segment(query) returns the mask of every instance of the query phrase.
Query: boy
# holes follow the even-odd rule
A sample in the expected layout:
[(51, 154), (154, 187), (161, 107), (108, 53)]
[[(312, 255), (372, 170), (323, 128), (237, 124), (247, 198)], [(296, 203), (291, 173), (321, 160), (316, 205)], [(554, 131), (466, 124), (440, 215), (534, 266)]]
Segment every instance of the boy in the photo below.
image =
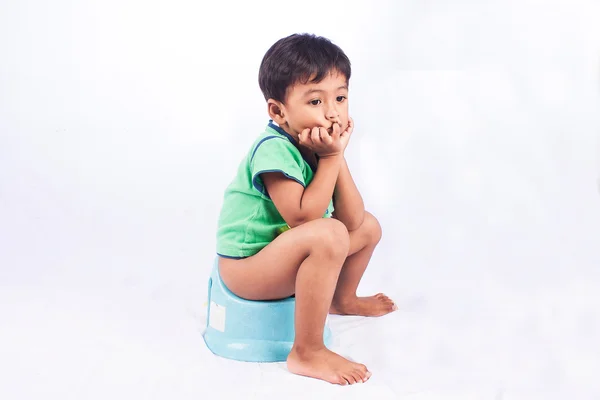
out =
[(323, 329), (328, 312), (345, 315), (381, 316), (397, 309), (393, 301), (381, 293), (370, 297), (356, 297), (356, 289), (374, 250), (381, 237), (381, 228), (374, 216), (364, 210), (363, 200), (352, 178), (343, 154), (353, 131), (353, 122), (348, 113), (348, 86), (351, 73), (350, 62), (342, 50), (327, 39), (306, 34), (294, 34), (276, 42), (265, 54), (259, 70), (259, 84), (267, 103), (270, 121), (264, 133), (258, 137), (240, 166), (236, 177), (226, 190), (217, 230), (217, 249), (221, 278), (229, 289), (238, 296), (251, 300), (280, 299), (295, 295), (295, 341), (286, 363), (290, 372), (344, 385), (367, 381), (371, 374), (364, 365), (352, 362), (328, 350), (323, 343)]

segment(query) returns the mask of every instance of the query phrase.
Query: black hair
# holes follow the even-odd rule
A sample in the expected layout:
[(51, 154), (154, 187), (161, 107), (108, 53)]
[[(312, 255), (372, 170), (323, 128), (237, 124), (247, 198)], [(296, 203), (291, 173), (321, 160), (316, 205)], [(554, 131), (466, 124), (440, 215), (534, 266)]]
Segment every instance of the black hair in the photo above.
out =
[(329, 39), (311, 34), (293, 34), (279, 40), (266, 52), (261, 63), (259, 71), (259, 86), (266, 100), (271, 98), (281, 102), (285, 102), (286, 92), (289, 87), (299, 82), (304, 84), (310, 82), (318, 83), (335, 69), (345, 76), (346, 80), (350, 81), (351, 71), (351, 64), (345, 53), (336, 45), (332, 43)]

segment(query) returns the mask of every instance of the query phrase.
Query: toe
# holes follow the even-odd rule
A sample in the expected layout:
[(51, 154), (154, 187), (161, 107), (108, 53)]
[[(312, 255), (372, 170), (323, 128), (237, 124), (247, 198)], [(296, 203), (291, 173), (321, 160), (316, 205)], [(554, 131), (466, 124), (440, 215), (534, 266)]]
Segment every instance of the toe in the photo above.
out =
[(359, 369), (355, 369), (354, 372), (354, 374), (359, 382), (363, 382), (365, 380), (366, 376), (366, 372)]
[(368, 370), (366, 366), (366, 365), (359, 363), (355, 363), (355, 365), (356, 369), (362, 372), (363, 374), (367, 372)]
[(357, 383), (362, 383), (363, 381), (363, 379), (360, 374), (359, 371), (355, 370), (353, 371), (352, 372), (352, 376), (356, 384)]
[(351, 385), (355, 383), (356, 383), (354, 377), (349, 373), (347, 372), (343, 374), (343, 380), (344, 378), (346, 382)]
[(381, 297), (383, 298), (379, 298), (378, 300), (383, 303), (393, 303), (393, 302), (390, 298), (386, 297)]
[(359, 376), (362, 381), (365, 381), (367, 378), (368, 371), (367, 367), (363, 364), (358, 364), (358, 362), (355, 366), (355, 371), (358, 372)]

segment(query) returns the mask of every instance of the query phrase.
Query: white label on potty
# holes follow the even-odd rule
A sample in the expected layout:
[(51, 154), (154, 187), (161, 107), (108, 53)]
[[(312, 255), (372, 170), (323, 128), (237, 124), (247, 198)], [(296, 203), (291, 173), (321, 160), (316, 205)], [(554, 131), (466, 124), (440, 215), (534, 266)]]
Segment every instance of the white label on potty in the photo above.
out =
[(209, 325), (215, 329), (224, 332), (225, 330), (226, 311), (226, 307), (218, 304), (212, 301), (211, 300), (210, 308), (209, 321)]

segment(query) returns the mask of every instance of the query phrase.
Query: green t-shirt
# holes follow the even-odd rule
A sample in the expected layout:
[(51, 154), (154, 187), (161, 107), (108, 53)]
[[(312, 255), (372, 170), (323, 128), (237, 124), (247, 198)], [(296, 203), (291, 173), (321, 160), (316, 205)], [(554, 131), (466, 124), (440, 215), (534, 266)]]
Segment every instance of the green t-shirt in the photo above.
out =
[[(227, 257), (238, 258), (248, 257), (257, 253), (289, 227), (270, 198), (259, 174), (266, 172), (280, 172), (307, 188), (313, 178), (314, 172), (305, 160), (294, 143), (294, 139), (281, 128), (270, 121), (265, 130), (256, 140), (240, 164), (236, 175), (225, 191), (217, 229), (217, 254)], [(333, 203), (331, 200), (323, 218), (330, 218), (333, 212)]]

